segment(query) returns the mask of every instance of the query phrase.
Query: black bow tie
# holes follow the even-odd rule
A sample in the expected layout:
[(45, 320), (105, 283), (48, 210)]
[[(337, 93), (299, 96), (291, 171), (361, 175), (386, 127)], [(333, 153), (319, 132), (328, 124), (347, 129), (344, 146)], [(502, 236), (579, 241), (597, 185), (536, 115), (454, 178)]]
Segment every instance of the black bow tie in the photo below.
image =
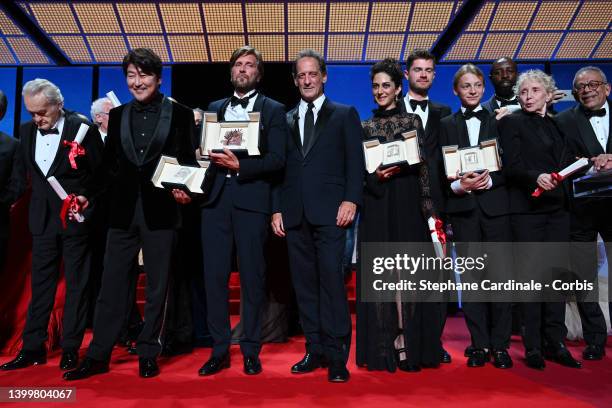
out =
[(602, 109), (594, 110), (588, 110), (584, 109), (585, 116), (590, 119), (590, 118), (595, 116), (600, 117), (604, 117), (606, 114), (606, 109), (604, 108), (600, 108)]
[(499, 99), (499, 105), (500, 107), (504, 107), (510, 105), (518, 105), (518, 103), (517, 99), (508, 100), (504, 99)]
[(243, 109), (246, 109), (248, 105), (251, 98), (255, 96), (258, 92), (253, 92), (252, 94), (248, 96), (243, 98), (239, 98), (235, 96), (235, 95), (231, 97), (230, 103), (233, 108), (237, 105), (241, 105)]
[(476, 111), (466, 109), (463, 115), (466, 121), (474, 117), (482, 121), (486, 118), (487, 114), (487, 112), (483, 109)]
[(422, 100), (420, 101), (412, 99), (408, 101), (413, 111), (416, 111), (416, 107), (419, 105), (424, 112), (427, 108), (428, 100)]
[(38, 129), (41, 134), (42, 135), (44, 136), (50, 134), (58, 134), (59, 136), (59, 132), (58, 128), (54, 128), (46, 130), (42, 129)]

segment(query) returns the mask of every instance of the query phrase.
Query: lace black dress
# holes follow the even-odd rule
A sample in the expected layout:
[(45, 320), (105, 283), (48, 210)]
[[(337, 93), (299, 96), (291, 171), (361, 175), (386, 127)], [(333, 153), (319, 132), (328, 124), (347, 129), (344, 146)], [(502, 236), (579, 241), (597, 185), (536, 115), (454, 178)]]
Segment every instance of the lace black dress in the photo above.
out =
[[(398, 316), (398, 306), (396, 302), (381, 303), (362, 302), (360, 298), (361, 290), (358, 276), (357, 298), (356, 349), (357, 364), (372, 370), (396, 371), (397, 359), (394, 342), (399, 333), (404, 335), (408, 364), (420, 366), (438, 366), (440, 357), (441, 307), (439, 303), (401, 303), (402, 325), (403, 329), (399, 331)], [(431, 242), (427, 220), (434, 212), (430, 191), (429, 171), (425, 164), (402, 167), (402, 171), (386, 181), (379, 181), (375, 173), (366, 176), (363, 206), (361, 210), (358, 240), (362, 242)], [(372, 118), (362, 123), (366, 139), (377, 138), (381, 141), (389, 141), (397, 139), (403, 132), (416, 129), (420, 141), (424, 135), (420, 119), (417, 115), (401, 112), (398, 108), (387, 111), (376, 110)]]

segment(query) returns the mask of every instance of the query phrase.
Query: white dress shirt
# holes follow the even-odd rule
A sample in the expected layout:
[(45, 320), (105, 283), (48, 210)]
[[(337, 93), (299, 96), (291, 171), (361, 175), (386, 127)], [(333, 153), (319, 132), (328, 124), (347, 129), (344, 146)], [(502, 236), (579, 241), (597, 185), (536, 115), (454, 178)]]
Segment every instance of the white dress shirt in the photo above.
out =
[(602, 108), (606, 109), (606, 113), (604, 117), (594, 116), (589, 119), (589, 120), (596, 136), (598, 141), (602, 147), (603, 151), (606, 152), (607, 143), (608, 143), (609, 134), (610, 114), (610, 110), (608, 102), (606, 101)]
[[(404, 98), (404, 104), (408, 113), (410, 113), (417, 114), (420, 118), (422, 123), (423, 129), (426, 129), (429, 111), (428, 104), (425, 109), (424, 111), (419, 105), (414, 112), (412, 109), (409, 102), (409, 101), (413, 99), (409, 95), (408, 93)], [(428, 97), (424, 100), (428, 101)]]
[[(298, 109), (299, 121), (299, 125), (300, 139), (303, 146), (304, 132), (304, 128), (305, 116), (308, 110), (308, 103), (302, 99), (300, 102)], [(313, 110), (314, 122), (313, 124), (316, 124), (317, 118), (323, 104), (325, 100), (325, 95), (320, 95), (317, 99), (313, 101), (314, 106)]]
[[(249, 120), (248, 112), (252, 112), (256, 100), (259, 95), (257, 95), (249, 99), (249, 102), (246, 108), (243, 108), (242, 105), (238, 104), (232, 107), (230, 102), (227, 106), (224, 116), (224, 121), (244, 121)], [(241, 97), (234, 91), (234, 96), (238, 98), (247, 98), (258, 90), (252, 90), (247, 93)]]
[(59, 134), (52, 134), (42, 135), (37, 128), (36, 134), (35, 161), (42, 173), (46, 176), (56, 156), (59, 146), (64, 125), (64, 118), (63, 112), (58, 121), (50, 129), (57, 128)]
[[(472, 117), (469, 119), (465, 120), (470, 144), (471, 147), (478, 145), (481, 122), (477, 117)], [(460, 180), (456, 180), (451, 183), (451, 188), (455, 194), (462, 195), (460, 194), (470, 193), (470, 191), (466, 191), (461, 187)], [(492, 186), (492, 180), (489, 176), (489, 180), (486, 189), (490, 189)], [(481, 105), (480, 105), (474, 109), (473, 112), (477, 112), (483, 109)], [(462, 106), (461, 109), (462, 114), (465, 114), (466, 108)]]
[(105, 141), (105, 140), (107, 136), (107, 133), (104, 132), (100, 129), (98, 129), (101, 136), (101, 138), (104, 145)]

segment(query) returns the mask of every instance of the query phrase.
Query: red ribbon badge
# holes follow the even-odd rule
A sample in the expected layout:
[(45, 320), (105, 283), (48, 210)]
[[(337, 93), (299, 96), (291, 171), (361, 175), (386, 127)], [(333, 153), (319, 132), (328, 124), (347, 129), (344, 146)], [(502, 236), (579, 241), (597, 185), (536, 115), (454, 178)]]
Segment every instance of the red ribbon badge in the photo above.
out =
[(73, 169), (77, 169), (77, 166), (75, 158), (79, 156), (84, 156), (86, 152), (84, 147), (82, 146), (78, 143), (74, 141), (70, 141), (64, 140), (63, 143), (64, 146), (70, 146), (70, 150), (68, 155), (71, 166)]
[(71, 211), (77, 213), (81, 211), (82, 207), (78, 200), (76, 194), (69, 194), (63, 201), (62, 207), (60, 213), (60, 217), (62, 224), (63, 229), (67, 229), (66, 219), (67, 214), (68, 216), (68, 211)]
[[(540, 187), (539, 187), (530, 195), (533, 197), (539, 197), (545, 190)], [(558, 181), (559, 182), (563, 181), (564, 178), (557, 173), (556, 172), (552, 172), (551, 174), (552, 178)]]
[(435, 230), (430, 230), (431, 233), (437, 233), (438, 239), (441, 244), (445, 244), (446, 242), (446, 235), (443, 229), (443, 223), (441, 219), (437, 218), (434, 217), (435, 223)]

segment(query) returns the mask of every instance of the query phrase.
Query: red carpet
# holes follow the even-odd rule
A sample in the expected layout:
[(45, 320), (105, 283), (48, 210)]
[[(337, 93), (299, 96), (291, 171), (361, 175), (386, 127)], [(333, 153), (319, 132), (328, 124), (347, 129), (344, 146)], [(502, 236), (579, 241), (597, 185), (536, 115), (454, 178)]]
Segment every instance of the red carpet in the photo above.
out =
[[(326, 381), (326, 370), (300, 376), (291, 375), (288, 368), (303, 355), (304, 340), (300, 336), (285, 344), (265, 345), (261, 355), (264, 371), (259, 376), (248, 377), (242, 373), (242, 360), (238, 347), (232, 349), (232, 367), (215, 376), (204, 378), (197, 376), (197, 371), (210, 354), (210, 349), (197, 349), (193, 354), (169, 359), (160, 359), (161, 376), (151, 379), (140, 379), (137, 375), (137, 358), (117, 348), (114, 354), (110, 373), (74, 383), (63, 382), (58, 367), (59, 353), (53, 354), (46, 365), (8, 373), (0, 372), (0, 386), (36, 386), (40, 387), (77, 386), (77, 403), (82, 406), (110, 408), (123, 407), (182, 407), (263, 406), (267, 407), (308, 406), (348, 407), (353, 406), (414, 406), (529, 407), (541, 406), (562, 407), (610, 406), (609, 400), (612, 393), (612, 349), (608, 347), (608, 356), (601, 362), (585, 362), (582, 370), (576, 370), (549, 363), (544, 371), (540, 372), (526, 368), (522, 361), (522, 347), (518, 341), (513, 342), (511, 353), (516, 366), (509, 370), (498, 370), (489, 365), (481, 369), (466, 368), (463, 350), (469, 339), (463, 318), (449, 318), (444, 338), (445, 346), (453, 357), (453, 363), (436, 370), (431, 369), (416, 373), (369, 372), (354, 366), (354, 356), (350, 358), (351, 381), (345, 384), (331, 384)], [(582, 345), (570, 344), (574, 356), (580, 356)], [(36, 403), (28, 403), (23, 406), (41, 405)], [(87, 334), (86, 345), (91, 337)]]

